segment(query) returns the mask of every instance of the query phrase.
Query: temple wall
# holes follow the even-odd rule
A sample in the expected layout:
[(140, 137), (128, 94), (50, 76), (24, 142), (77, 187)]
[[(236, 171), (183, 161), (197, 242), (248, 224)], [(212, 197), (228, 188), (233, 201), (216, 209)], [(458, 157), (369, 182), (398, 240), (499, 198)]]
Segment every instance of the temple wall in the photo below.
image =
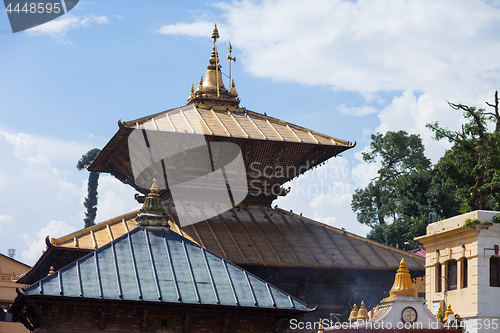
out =
[(77, 300), (75, 304), (68, 303), (62, 304), (41, 303), (40, 310), (43, 315), (42, 326), (34, 331), (39, 333), (58, 332), (84, 332), (88, 333), (113, 332), (160, 332), (164, 333), (207, 332), (219, 333), (228, 332), (255, 333), (276, 332), (278, 318), (274, 316), (272, 311), (256, 311), (248, 310), (244, 311), (231, 309), (211, 309), (206, 306), (200, 307), (185, 307), (181, 310), (179, 306), (152, 306), (141, 304), (120, 306), (119, 302), (109, 305), (99, 305), (95, 304), (87, 305)]

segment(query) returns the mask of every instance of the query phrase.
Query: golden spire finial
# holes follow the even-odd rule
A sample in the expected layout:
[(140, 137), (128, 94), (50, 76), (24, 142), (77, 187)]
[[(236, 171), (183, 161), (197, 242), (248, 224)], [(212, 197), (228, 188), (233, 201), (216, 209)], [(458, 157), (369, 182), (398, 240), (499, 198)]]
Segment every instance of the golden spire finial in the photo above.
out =
[(360, 308), (357, 315), (356, 320), (368, 320), (369, 318), (368, 314), (364, 301), (362, 301), (360, 307)]
[(399, 269), (397, 271), (394, 284), (390, 291), (390, 297), (402, 296), (405, 297), (417, 297), (417, 293), (413, 286), (411, 282), (411, 276), (408, 269), (404, 258), (402, 258)]
[(232, 97), (237, 97), (238, 95), (238, 94), (235, 87), (234, 80), (232, 80), (232, 87), (230, 91), (230, 94), (228, 94)]
[(54, 266), (52, 266), (49, 268), (49, 272), (48, 275), (50, 275), (54, 273), (55, 271)]
[(202, 76), (199, 84), (197, 88), (194, 92), (194, 97), (190, 94), (187, 104), (193, 104), (205, 109), (212, 109), (216, 111), (232, 111), (238, 109), (240, 101), (237, 97), (238, 95), (234, 87), (231, 90), (231, 80), (229, 83), (229, 87), (225, 88), (222, 76), (220, 61), (217, 50), (217, 38), (220, 36), (216, 25), (215, 27), (212, 36), (214, 42), (212, 48), (211, 56), (209, 56), (206, 74)]
[(444, 319), (445, 323), (448, 319), (449, 315), (453, 315), (454, 313), (451, 307), (451, 304), (449, 304), (447, 310), (445, 311), (445, 315)]
[(351, 321), (355, 321), (357, 320), (358, 310), (357, 306), (355, 303), (348, 319), (348, 321), (353, 322)]
[(218, 29), (216, 23), (213, 31), (212, 36), (212, 37), (214, 40), (214, 47), (213, 47), (215, 55), (215, 67), (216, 73), (217, 93), (217, 97), (220, 98), (220, 90), (219, 75), (217, 72), (219, 71), (219, 67), (218, 63), (219, 61), (218, 57), (216, 41), (219, 37)]
[(194, 84), (192, 84), (192, 86), (191, 91), (189, 96), (189, 100), (193, 99), (195, 97), (194, 90)]
[(211, 39), (212, 37), (214, 40), (214, 44), (216, 40), (217, 39), (219, 38), (219, 35), (216, 23), (215, 22), (215, 26), (213, 31)]

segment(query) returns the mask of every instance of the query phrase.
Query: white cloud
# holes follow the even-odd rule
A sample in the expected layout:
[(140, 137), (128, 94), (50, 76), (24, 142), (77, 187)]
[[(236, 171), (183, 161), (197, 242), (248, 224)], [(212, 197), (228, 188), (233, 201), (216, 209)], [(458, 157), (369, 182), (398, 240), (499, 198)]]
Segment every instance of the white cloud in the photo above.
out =
[[(378, 1), (361, 0), (356, 2), (324, 0), (311, 1), (295, 0), (280, 0), (259, 2), (242, 0), (226, 4), (220, 3), (216, 5), (223, 11), (219, 30), (222, 40), (230, 39), (243, 55), (242, 59), (247, 70), (258, 76), (311, 85), (330, 85), (336, 89), (366, 92), (375, 92), (384, 90), (435, 89), (442, 91), (454, 91), (467, 82), (475, 92), (486, 90), (492, 81), (498, 81), (500, 38), (496, 32), (500, 29), (500, 8), (493, 3), (473, 1), (455, 1), (423, 2), (419, 0), (400, 2), (390, 0)], [(204, 37), (213, 26), (213, 22), (197, 21), (192, 23), (180, 23), (163, 26), (157, 31), (166, 34), (181, 34)], [(474, 81), (478, 86), (471, 86)]]
[(75, 228), (67, 225), (64, 221), (60, 221), (52, 220), (47, 225), (36, 232), (36, 237), (34, 237), (29, 234), (23, 234), (22, 238), (26, 241), (27, 249), (22, 251), (22, 254), (24, 262), (33, 262), (37, 260), (42, 254), (46, 248), (45, 239), (48, 235), (50, 239), (51, 238), (56, 238), (75, 231)]
[(71, 29), (84, 27), (85, 28), (92, 24), (104, 24), (109, 22), (108, 18), (105, 16), (88, 15), (81, 17), (74, 16), (70, 14), (66, 14), (66, 15), (57, 19), (48, 22), (25, 31), (26, 34), (31, 35), (47, 35), (55, 39), (59, 44), (66, 45), (72, 45), (72, 42), (66, 39), (65, 38), (66, 33)]
[[(76, 170), (76, 163), (85, 152), (94, 147), (96, 143), (84, 142), (71, 142), (49, 137), (3, 131), (0, 135), (0, 150), (2, 154), (0, 161), (0, 190), (2, 194), (2, 202), (0, 206), (0, 242), (7, 248), (16, 248), (23, 256), (27, 264), (34, 264), (44, 248), (44, 236), (58, 237), (70, 230), (83, 228), (83, 199), (87, 193), (88, 172)], [(98, 214), (96, 222), (129, 212), (139, 206), (133, 197), (134, 191), (131, 187), (123, 184), (109, 175), (100, 176)], [(11, 236), (19, 232), (21, 226), (24, 234), (17, 237)], [(48, 221), (53, 221), (41, 230), (40, 225)]]
[(375, 162), (371, 164), (350, 162), (341, 156), (327, 161), (324, 165), (309, 171), (288, 183), (284, 187), (290, 186), (291, 190), (287, 196), (279, 198), (276, 202), (279, 206), (285, 209), (292, 210), (296, 213), (303, 213), (303, 215), (333, 226), (339, 228), (343, 227), (352, 232), (362, 236), (366, 235), (370, 228), (358, 223), (355, 216), (350, 207), (353, 192), (356, 188), (365, 187), (371, 178), (375, 177), (378, 168)]
[(81, 195), (81, 190), (78, 186), (71, 182), (69, 182), (62, 180), (58, 180), (56, 184), (57, 184), (57, 190), (56, 197), (61, 200), (68, 201), (72, 201), (72, 198), (74, 198), (80, 195)]
[(198, 37), (206, 37), (208, 31), (212, 31), (214, 27), (214, 23), (198, 21), (193, 23), (180, 23), (168, 25), (164, 25), (156, 31), (161, 34), (176, 35), (186, 35)]
[(11, 220), (12, 222), (13, 217), (10, 215), (0, 215), (0, 231), (2, 231), (2, 229), (3, 225), (4, 225), (10, 222)]
[[(113, 176), (106, 174), (101, 174), (99, 178), (98, 193), (98, 207), (96, 219), (96, 223), (98, 223), (106, 220), (132, 211), (140, 208), (141, 206), (134, 198), (134, 194), (137, 193), (133, 188), (118, 181)], [(87, 195), (86, 190), (86, 183), (85, 186), (85, 195)]]
[[(483, 107), (486, 99), (491, 100), (492, 92), (500, 87), (500, 34), (500, 6), (498, 1), (459, 1), (447, 0), (434, 2), (414, 0), (406, 1), (383, 0), (379, 1), (363, 0), (356, 1), (324, 0), (308, 1), (302, 0), (242, 1), (214, 4), (222, 13), (218, 19), (221, 42), (230, 39), (246, 71), (256, 76), (313, 86), (328, 86), (337, 91), (353, 91), (358, 93), (368, 102), (384, 103), (388, 96), (396, 96), (379, 114), (381, 125), (374, 130), (381, 132), (403, 130), (421, 135), (430, 157), (435, 163), (449, 145), (445, 142), (436, 142), (431, 139), (432, 134), (424, 125), (436, 120), (453, 129), (459, 129), (462, 122), (461, 114), (450, 109), (445, 100)], [(196, 18), (193, 23), (180, 23), (164, 26), (157, 31), (166, 34), (181, 34), (206, 38), (214, 23)], [(342, 114), (363, 115), (379, 112), (371, 105), (341, 105), (338, 109)]]
[(345, 104), (341, 104), (338, 108), (339, 111), (343, 114), (349, 115), (352, 116), (362, 116), (374, 113), (377, 113), (378, 111), (377, 109), (371, 106), (351, 107), (346, 107), (346, 105)]
[(80, 22), (83, 27), (87, 27), (92, 23), (100, 24), (104, 24), (109, 22), (108, 18), (105, 16), (98, 16), (93, 15), (89, 16), (85, 16)]

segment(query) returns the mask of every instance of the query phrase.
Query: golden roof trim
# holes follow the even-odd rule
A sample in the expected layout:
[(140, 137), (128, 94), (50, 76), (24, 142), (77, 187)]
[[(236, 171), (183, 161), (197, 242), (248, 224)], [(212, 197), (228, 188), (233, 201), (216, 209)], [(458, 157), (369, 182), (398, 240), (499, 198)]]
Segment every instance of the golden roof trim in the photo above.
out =
[(118, 222), (124, 219), (126, 220), (131, 218), (135, 218), (140, 212), (140, 210), (137, 210), (130, 212), (105, 221), (99, 223), (94, 225), (74, 232), (56, 239), (57, 238), (51, 238), (51, 243), (56, 246), (59, 243), (65, 242), (81, 235), (85, 235), (91, 231), (103, 229), (108, 225), (113, 223)]
[[(244, 139), (246, 138), (256, 140), (267, 140), (283, 142), (331, 146), (342, 146), (352, 148), (356, 146), (356, 142), (352, 143), (348, 141), (340, 139), (305, 128), (279, 119), (241, 108), (235, 111), (221, 110), (210, 108), (206, 109), (196, 105), (188, 105), (170, 109), (134, 120), (121, 122), (121, 124), (131, 129), (140, 128), (144, 128), (144, 124), (149, 121), (153, 122), (155, 130), (159, 130), (158, 123), (155, 119), (163, 115), (167, 116), (176, 111), (182, 111), (187, 107), (193, 107), (201, 120), (211, 134), (203, 133), (205, 135), (240, 138)], [(263, 138), (257, 137), (251, 137), (241, 124), (240, 119), (236, 119), (236, 123), (243, 136), (236, 135), (227, 128), (230, 124), (220, 118), (228, 115), (228, 111), (230, 115), (229, 119), (234, 123), (235, 116), (240, 117), (246, 116), (254, 125)], [(200, 110), (211, 112), (216, 118), (217, 123), (222, 124), (223, 132), (216, 134), (212, 128), (208, 127), (206, 117), (201, 114)], [(283, 137), (284, 133), (280, 132), (280, 128), (275, 127), (278, 125), (291, 130), (291, 134), (296, 140), (287, 139)], [(255, 120), (261, 120), (265, 122), (269, 128), (269, 132), (266, 128), (262, 128), (255, 124)], [(305, 142), (299, 135), (301, 134), (310, 138), (309, 142)], [(177, 132), (175, 124), (172, 124), (174, 129)], [(268, 137), (276, 135), (276, 139)], [(187, 125), (193, 127), (188, 121)], [(169, 122), (173, 121), (169, 117)], [(268, 134), (261, 132), (264, 130)]]

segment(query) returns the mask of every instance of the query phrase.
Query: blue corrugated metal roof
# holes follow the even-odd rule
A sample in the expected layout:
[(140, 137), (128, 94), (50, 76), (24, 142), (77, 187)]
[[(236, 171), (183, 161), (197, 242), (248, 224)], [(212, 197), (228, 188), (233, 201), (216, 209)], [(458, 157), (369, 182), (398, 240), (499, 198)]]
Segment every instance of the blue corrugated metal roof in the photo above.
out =
[(238, 306), (254, 308), (269, 308), (305, 311), (311, 310), (302, 302), (228, 261), (223, 259), (172, 231), (164, 228), (138, 227), (130, 232), (35, 283), (25, 290), (24, 294), (32, 294), (114, 300), (124, 300), (232, 306)]

